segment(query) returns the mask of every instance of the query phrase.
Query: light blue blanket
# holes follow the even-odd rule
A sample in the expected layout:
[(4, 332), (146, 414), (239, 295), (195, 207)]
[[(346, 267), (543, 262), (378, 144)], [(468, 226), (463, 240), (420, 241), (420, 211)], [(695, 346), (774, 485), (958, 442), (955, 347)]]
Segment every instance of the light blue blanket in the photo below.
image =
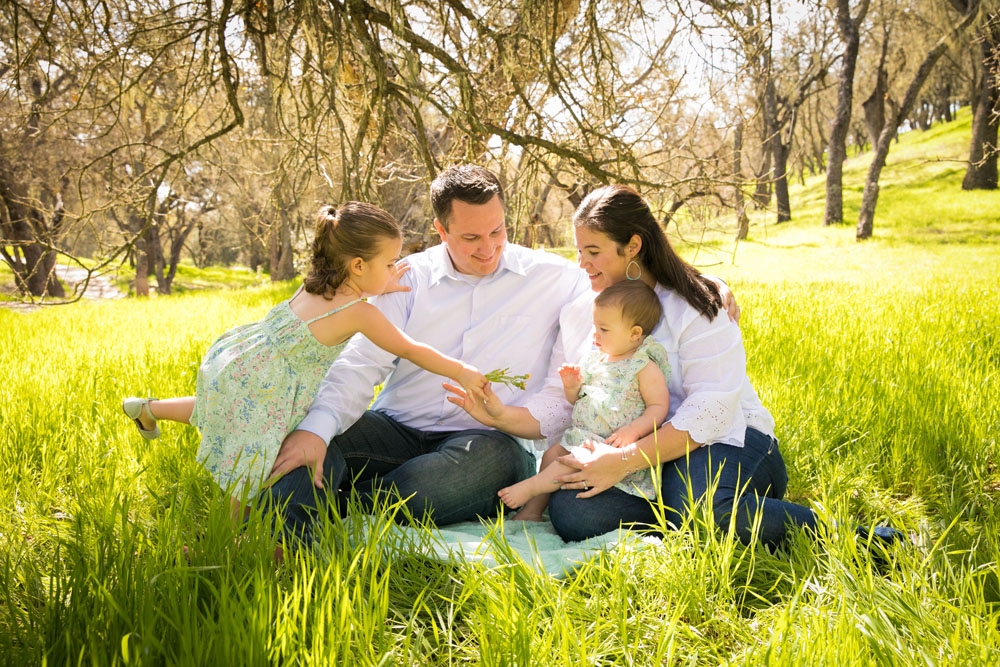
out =
[[(549, 522), (506, 521), (502, 522), (471, 521), (430, 529), (389, 524), (383, 524), (377, 528), (383, 533), (377, 537), (381, 544), (394, 544), (395, 548), (443, 561), (477, 563), (489, 568), (520, 561), (524, 562), (540, 572), (558, 578), (569, 576), (581, 565), (601, 552), (625, 545), (636, 547), (657, 543), (656, 538), (644, 537), (632, 531), (622, 529), (591, 538), (582, 542), (566, 543), (557, 534)], [(366, 532), (376, 528), (373, 524), (369, 524)]]

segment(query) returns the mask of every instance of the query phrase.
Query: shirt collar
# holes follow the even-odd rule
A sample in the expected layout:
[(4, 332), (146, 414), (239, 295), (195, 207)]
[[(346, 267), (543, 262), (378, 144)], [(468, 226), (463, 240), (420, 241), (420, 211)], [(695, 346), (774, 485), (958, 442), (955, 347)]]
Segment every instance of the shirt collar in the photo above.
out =
[[(430, 284), (435, 285), (445, 277), (460, 281), (464, 281), (463, 275), (456, 270), (447, 251), (446, 244), (442, 243), (426, 251), (431, 254), (431, 263)], [(521, 254), (512, 249), (512, 244), (506, 243), (497, 270), (491, 275), (498, 276), (504, 271), (510, 271), (522, 276), (526, 276), (527, 272), (524, 259)]]

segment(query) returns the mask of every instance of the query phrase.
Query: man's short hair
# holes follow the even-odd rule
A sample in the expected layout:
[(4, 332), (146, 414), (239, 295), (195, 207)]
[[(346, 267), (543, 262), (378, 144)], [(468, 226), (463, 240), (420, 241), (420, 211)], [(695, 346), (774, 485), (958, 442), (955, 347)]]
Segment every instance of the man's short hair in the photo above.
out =
[(490, 170), (474, 165), (459, 165), (450, 167), (439, 174), (432, 183), (430, 189), (431, 203), (435, 216), (447, 232), (452, 211), (452, 202), (456, 199), (468, 204), (480, 205), (488, 203), (494, 196), (499, 196), (501, 204), (505, 204), (503, 189), (498, 179)]
[(610, 286), (601, 291), (595, 298), (595, 306), (616, 308), (620, 309), (623, 319), (630, 326), (638, 326), (642, 329), (643, 335), (648, 335), (656, 328), (662, 315), (662, 306), (658, 296), (651, 287), (639, 280), (624, 280)]

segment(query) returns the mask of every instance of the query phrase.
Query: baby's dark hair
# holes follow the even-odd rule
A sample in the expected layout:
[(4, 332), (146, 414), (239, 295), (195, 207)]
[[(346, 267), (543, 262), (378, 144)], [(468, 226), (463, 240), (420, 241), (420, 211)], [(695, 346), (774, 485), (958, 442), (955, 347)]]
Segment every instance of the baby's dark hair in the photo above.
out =
[(311, 294), (321, 295), (329, 299), (348, 276), (348, 263), (354, 256), (369, 261), (379, 252), (379, 240), (396, 239), (402, 237), (398, 222), (387, 212), (376, 206), (362, 202), (348, 201), (339, 208), (328, 206), (321, 207), (316, 220), (310, 270), (304, 281), (304, 289)]
[(662, 306), (654, 290), (642, 281), (625, 280), (612, 285), (601, 291), (595, 298), (595, 306), (619, 308), (625, 321), (631, 326), (639, 326), (642, 330), (644, 336), (649, 335), (656, 327), (662, 315)]

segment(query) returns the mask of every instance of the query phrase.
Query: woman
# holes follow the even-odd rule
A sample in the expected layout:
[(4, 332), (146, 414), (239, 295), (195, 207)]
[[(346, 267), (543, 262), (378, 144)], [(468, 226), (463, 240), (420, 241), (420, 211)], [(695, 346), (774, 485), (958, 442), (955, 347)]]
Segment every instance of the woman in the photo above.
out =
[[(614, 185), (601, 188), (588, 195), (573, 216), (580, 265), (589, 275), (594, 293), (622, 280), (641, 280), (657, 291), (664, 313), (652, 335), (667, 351), (671, 369), (669, 418), (656, 432), (621, 450), (593, 442), (593, 457), (584, 462), (568, 455), (558, 460), (577, 471), (561, 478), (562, 488), (551, 496), (549, 511), (553, 525), (565, 541), (577, 541), (613, 530), (623, 523), (655, 524), (657, 507), (648, 500), (613, 487), (631, 472), (663, 462), (661, 495), (668, 521), (678, 526), (710, 488), (714, 522), (726, 530), (731, 520), (740, 539), (749, 543), (755, 524), (759, 541), (770, 546), (782, 542), (790, 525), (815, 530), (818, 518), (809, 508), (782, 501), (788, 478), (774, 433), (774, 421), (757, 396), (746, 374), (746, 359), (739, 328), (723, 311), (717, 286), (675, 253), (645, 201), (631, 188)], [(532, 414), (555, 414), (557, 405), (510, 408), (491, 398), (486, 405), (458, 398), (453, 401), (485, 424), (524, 437), (557, 435), (547, 418), (544, 427)], [(900, 535), (890, 528), (876, 528), (874, 534), (889, 542)], [(587, 349), (567, 349), (567, 358), (581, 357)], [(559, 428), (568, 424), (569, 405), (560, 406), (565, 416)], [(589, 327), (589, 321), (578, 317), (580, 327)]]

